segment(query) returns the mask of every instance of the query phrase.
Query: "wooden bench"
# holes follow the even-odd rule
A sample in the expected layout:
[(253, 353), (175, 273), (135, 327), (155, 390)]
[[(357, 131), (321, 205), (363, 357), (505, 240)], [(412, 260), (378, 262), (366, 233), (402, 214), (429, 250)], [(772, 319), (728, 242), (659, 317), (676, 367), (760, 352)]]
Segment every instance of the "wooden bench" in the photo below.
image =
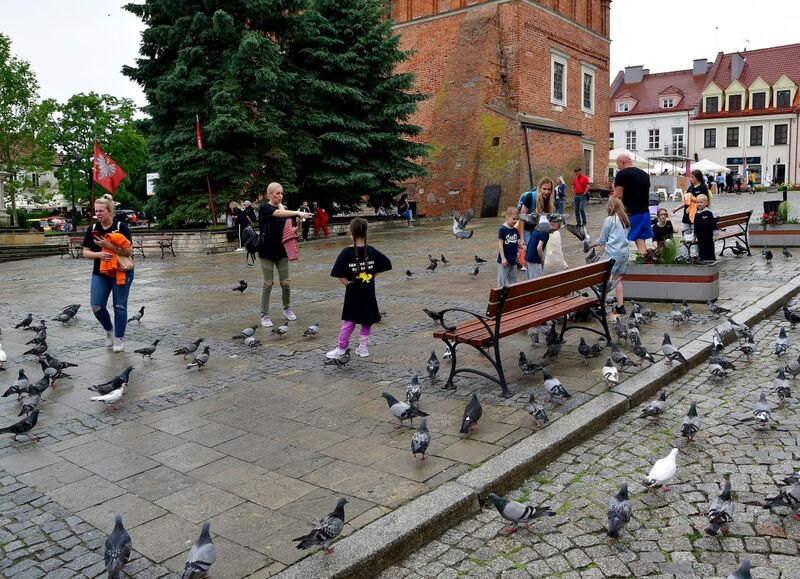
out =
[(147, 258), (144, 252), (145, 248), (159, 248), (161, 251), (161, 258), (163, 259), (167, 249), (175, 257), (173, 246), (174, 236), (173, 232), (162, 235), (134, 235), (132, 243), (133, 250), (132, 254), (139, 252), (143, 258)]
[(749, 222), (752, 214), (752, 210), (725, 215), (720, 215), (717, 219), (717, 226), (719, 230), (717, 241), (723, 240), (723, 246), (718, 256), (722, 256), (726, 248), (732, 251), (733, 245), (728, 245), (727, 239), (737, 239), (742, 241), (746, 247), (748, 256), (752, 255), (751, 254), (748, 238), (748, 232)]
[(76, 259), (81, 258), (83, 249), (82, 244), (84, 237), (83, 235), (73, 235), (68, 237), (67, 242), (61, 245), (62, 249), (61, 258), (66, 254), (67, 254)]
[[(491, 289), (485, 315), (460, 308), (448, 308), (439, 312), (439, 322), (443, 329), (434, 332), (434, 337), (440, 338), (446, 343), (451, 355), (451, 371), (444, 388), (455, 388), (452, 381), (457, 373), (473, 373), (491, 380), (501, 386), (503, 397), (511, 397), (502, 366), (499, 344), (502, 338), (543, 324), (552, 320), (561, 319), (563, 324), (560, 333), (560, 339), (568, 329), (584, 329), (604, 336), (607, 341), (611, 342), (604, 305), (610, 272), (614, 260), (605, 260), (594, 264), (583, 266), (525, 281), (507, 287)], [(457, 368), (456, 343), (468, 344), (476, 348), (492, 365), (496, 372), (496, 377), (473, 368)], [(569, 324), (567, 315), (587, 309), (602, 326), (602, 331), (595, 328)], [(445, 318), (449, 312), (463, 312), (475, 318), (452, 326), (448, 325)], [(587, 297), (579, 293), (586, 288), (592, 288)]]

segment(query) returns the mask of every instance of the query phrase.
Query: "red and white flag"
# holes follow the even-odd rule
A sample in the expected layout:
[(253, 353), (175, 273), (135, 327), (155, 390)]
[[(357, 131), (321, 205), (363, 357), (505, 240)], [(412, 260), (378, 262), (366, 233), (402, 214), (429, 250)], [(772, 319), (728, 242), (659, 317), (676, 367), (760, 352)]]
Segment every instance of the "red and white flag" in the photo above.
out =
[(197, 148), (201, 150), (203, 149), (203, 143), (202, 139), (201, 128), (198, 115), (196, 115), (196, 134)]
[(113, 195), (115, 195), (116, 190), (126, 175), (116, 162), (103, 152), (95, 140), (94, 147), (94, 170), (93, 177), (94, 181), (106, 189)]

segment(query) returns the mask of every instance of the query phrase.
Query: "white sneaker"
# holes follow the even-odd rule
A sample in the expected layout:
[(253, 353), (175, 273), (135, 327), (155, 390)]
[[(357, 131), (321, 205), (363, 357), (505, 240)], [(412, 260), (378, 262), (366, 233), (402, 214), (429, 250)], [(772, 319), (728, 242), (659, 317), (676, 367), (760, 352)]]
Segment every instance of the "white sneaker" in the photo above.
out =
[(273, 323), (268, 315), (262, 315), (261, 318), (261, 326), (264, 327), (272, 327)]
[(109, 330), (106, 334), (105, 343), (105, 347), (110, 348), (114, 345), (114, 341), (113, 332)]
[(368, 347), (364, 345), (359, 345), (357, 349), (356, 350), (356, 354), (361, 357), (368, 357), (369, 355)]
[(297, 318), (293, 311), (290, 308), (286, 307), (288, 308), (284, 308), (283, 313), (284, 317), (289, 321), (293, 321), (297, 320)]
[(339, 358), (345, 354), (346, 350), (341, 348), (337, 346), (335, 349), (334, 349), (326, 353), (326, 358), (331, 359)]
[(114, 338), (112, 351), (115, 352), (123, 352), (125, 348), (124, 347), (124, 343), (122, 339), (120, 338)]
[(242, 252), (247, 250), (243, 247), (240, 247), (236, 249), (235, 248), (234, 252)]

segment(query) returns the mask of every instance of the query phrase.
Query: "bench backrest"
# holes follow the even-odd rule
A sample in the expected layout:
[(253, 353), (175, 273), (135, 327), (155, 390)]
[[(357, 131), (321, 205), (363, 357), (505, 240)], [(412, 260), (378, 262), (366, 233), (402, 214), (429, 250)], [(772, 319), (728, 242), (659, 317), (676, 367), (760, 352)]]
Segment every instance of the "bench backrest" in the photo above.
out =
[(744, 225), (748, 223), (752, 214), (752, 210), (730, 214), (720, 215), (717, 221), (717, 225), (719, 229), (736, 225)]
[[(547, 275), (515, 284), (507, 288), (508, 292), (502, 309), (505, 313), (550, 299), (566, 295), (603, 282), (610, 270), (611, 260), (603, 260), (594, 264), (586, 265)], [(495, 317), (500, 309), (502, 293), (505, 288), (496, 288), (491, 290), (486, 315), (490, 317)]]

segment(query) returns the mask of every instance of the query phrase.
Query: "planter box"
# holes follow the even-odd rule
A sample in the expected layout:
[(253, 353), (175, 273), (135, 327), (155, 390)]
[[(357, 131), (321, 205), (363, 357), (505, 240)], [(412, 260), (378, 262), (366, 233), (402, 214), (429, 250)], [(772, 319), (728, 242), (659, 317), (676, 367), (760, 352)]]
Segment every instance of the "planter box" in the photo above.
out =
[(623, 278), (624, 288), (624, 297), (643, 300), (674, 301), (686, 300), (692, 302), (704, 302), (708, 299), (716, 300), (719, 295), (719, 263), (703, 265), (641, 265), (633, 263), (629, 263)]
[(768, 225), (765, 231), (760, 224), (751, 224), (748, 233), (748, 242), (755, 248), (759, 248), (765, 245), (777, 247), (787, 246), (792, 247), (800, 247), (800, 224)]

